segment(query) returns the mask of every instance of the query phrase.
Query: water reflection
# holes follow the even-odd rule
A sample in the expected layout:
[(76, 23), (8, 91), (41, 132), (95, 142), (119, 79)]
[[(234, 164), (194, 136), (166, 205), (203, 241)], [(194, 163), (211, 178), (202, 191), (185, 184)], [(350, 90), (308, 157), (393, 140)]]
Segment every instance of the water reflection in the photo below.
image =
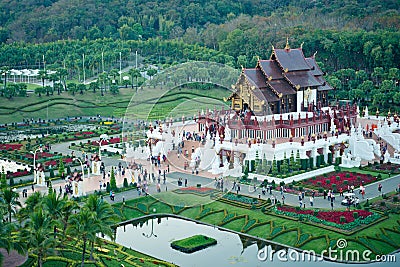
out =
[[(221, 230), (215, 227), (204, 225), (194, 222), (171, 217), (157, 218), (152, 217), (132, 222), (132, 223), (117, 228), (115, 241), (120, 244), (150, 255), (160, 259), (175, 263), (180, 266), (189, 267), (212, 266), (230, 266), (247, 267), (252, 266), (256, 267), (261, 266), (280, 266), (284, 267), (293, 266), (305, 266), (309, 267), (328, 266), (344, 266), (344, 264), (324, 261), (319, 261), (315, 258), (302, 262), (290, 260), (286, 261), (280, 261), (275, 252), (272, 257), (262, 261), (259, 256), (259, 252), (266, 247), (269, 254), (272, 251), (283, 251), (287, 254), (293, 252), (293, 250), (280, 245)], [(197, 234), (204, 234), (217, 240), (217, 245), (190, 254), (182, 253), (171, 248), (170, 243), (175, 240), (185, 238)], [(351, 264), (351, 266), (375, 267), (379, 264), (379, 266), (395, 266), (395, 263), (368, 263), (370, 264)], [(399, 253), (396, 253), (397, 259), (400, 259)]]

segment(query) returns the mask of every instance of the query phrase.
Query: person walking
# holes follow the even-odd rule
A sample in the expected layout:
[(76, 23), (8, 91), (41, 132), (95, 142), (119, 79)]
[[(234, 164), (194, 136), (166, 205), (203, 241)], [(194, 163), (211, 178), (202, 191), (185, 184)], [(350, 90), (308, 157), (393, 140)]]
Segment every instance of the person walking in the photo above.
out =
[(310, 206), (313, 207), (313, 203), (314, 199), (312, 195), (310, 198)]
[(382, 191), (382, 184), (380, 183), (379, 182), (378, 189), (379, 194), (382, 194), (383, 196)]

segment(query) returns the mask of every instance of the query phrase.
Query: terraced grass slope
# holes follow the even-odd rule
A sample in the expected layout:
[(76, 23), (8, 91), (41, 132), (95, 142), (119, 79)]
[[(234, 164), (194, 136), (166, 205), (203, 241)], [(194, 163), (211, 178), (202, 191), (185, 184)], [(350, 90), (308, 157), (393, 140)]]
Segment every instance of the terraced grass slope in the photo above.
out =
[(31, 94), (27, 98), (16, 97), (10, 100), (4, 98), (1, 100), (0, 113), (0, 122), (5, 123), (20, 122), (23, 118), (46, 119), (51, 119), (60, 118), (68, 116), (72, 117), (79, 116), (95, 116), (99, 114), (105, 116), (123, 117), (128, 112), (130, 118), (143, 119), (160, 119), (185, 115), (186, 116), (191, 116), (199, 110), (210, 108), (222, 104), (222, 99), (230, 94), (228, 90), (220, 88), (206, 89), (191, 89), (179, 88), (168, 90), (157, 88), (147, 88), (140, 90), (137, 94), (132, 88), (122, 88), (119, 94), (115, 95), (108, 93), (102, 96), (97, 92), (95, 93), (88, 91), (83, 94), (75, 94), (75, 96), (65, 92), (60, 95), (47, 96), (43, 95), (41, 97)]

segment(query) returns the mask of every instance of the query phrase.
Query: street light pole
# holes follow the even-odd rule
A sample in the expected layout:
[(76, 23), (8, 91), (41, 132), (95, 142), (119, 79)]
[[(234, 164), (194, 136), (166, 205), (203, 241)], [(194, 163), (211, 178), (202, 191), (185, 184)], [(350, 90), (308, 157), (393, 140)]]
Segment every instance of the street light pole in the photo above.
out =
[(102, 134), (100, 137), (100, 141), (96, 141), (99, 145), (99, 158), (101, 162), (101, 148), (102, 142), (108, 139), (108, 135), (106, 134)]
[(37, 151), (43, 152), (42, 151), (42, 147), (39, 147), (39, 148), (34, 151), (35, 152), (31, 151), (29, 152), (33, 154), (33, 163), (34, 177), (34, 181), (32, 182), (36, 183), (37, 176), (36, 165), (36, 155)]
[(72, 161), (78, 160), (80, 162), (82, 171), (82, 181), (84, 178), (84, 169), (82, 161), (78, 158), (77, 157), (72, 159), (74, 160)]
[[(157, 238), (157, 236), (158, 235), (154, 234), (154, 219), (157, 217), (155, 216), (150, 220), (152, 220), (151, 223), (151, 233), (149, 234), (142, 233), (143, 236), (147, 238), (149, 238), (153, 236)], [(156, 211), (155, 207), (153, 210), (154, 214)]]

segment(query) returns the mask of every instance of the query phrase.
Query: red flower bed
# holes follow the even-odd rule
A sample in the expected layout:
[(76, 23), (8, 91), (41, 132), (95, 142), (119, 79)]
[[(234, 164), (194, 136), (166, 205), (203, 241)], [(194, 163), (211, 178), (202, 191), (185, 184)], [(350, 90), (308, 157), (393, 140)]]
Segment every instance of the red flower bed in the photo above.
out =
[(9, 173), (5, 176), (8, 178), (12, 177), (16, 177), (25, 176), (29, 174), (29, 172), (25, 170), (23, 171), (18, 171), (13, 173)]
[[(47, 161), (43, 164), (46, 166), (52, 165), (53, 166), (57, 166), (59, 162), (59, 160), (49, 160), (51, 161)], [(72, 163), (72, 159), (70, 158), (64, 158), (63, 161), (65, 163)]]
[[(45, 152), (37, 152), (35, 157), (36, 159), (36, 160), (40, 158), (48, 158), (56, 156), (57, 155)], [(25, 154), (26, 159), (27, 158), (29, 158), (33, 159), (33, 154), (29, 153)]]
[[(101, 140), (101, 145), (104, 146), (102, 145), (112, 144), (119, 143), (121, 142), (121, 138), (117, 137), (113, 138), (111, 138), (107, 140)], [(99, 142), (97, 141), (93, 141), (92, 140), (91, 145), (98, 146), (99, 144)]]
[[(338, 173), (332, 173), (327, 177), (321, 176), (317, 176), (315, 180), (311, 178), (301, 182), (306, 185), (310, 185), (316, 187), (321, 187), (325, 189), (332, 189), (332, 184), (336, 184), (337, 189), (343, 188), (343, 190), (346, 190), (348, 185), (353, 185), (357, 188), (361, 185), (365, 185), (377, 181), (376, 177), (365, 174), (348, 172), (342, 172)], [(347, 173), (349, 177), (345, 177)], [(348, 181), (346, 185), (344, 181)], [(339, 180), (336, 178), (339, 177)]]
[[(335, 223), (338, 224), (343, 224), (353, 222), (355, 219), (353, 215), (354, 212), (358, 212), (359, 217), (361, 218), (365, 218), (373, 214), (371, 212), (363, 210), (353, 210), (351, 211), (319, 211), (317, 216), (316, 217), (322, 220)], [(278, 210), (286, 212), (289, 212), (299, 214), (313, 215), (315, 211), (311, 210), (296, 210), (295, 208), (286, 206), (280, 206), (282, 207), (278, 207)], [(345, 217), (346, 221), (344, 222), (340, 222), (340, 218), (341, 216)]]
[(8, 143), (6, 144), (0, 144), (0, 150), (20, 150), (23, 145), (22, 144), (18, 144)]

